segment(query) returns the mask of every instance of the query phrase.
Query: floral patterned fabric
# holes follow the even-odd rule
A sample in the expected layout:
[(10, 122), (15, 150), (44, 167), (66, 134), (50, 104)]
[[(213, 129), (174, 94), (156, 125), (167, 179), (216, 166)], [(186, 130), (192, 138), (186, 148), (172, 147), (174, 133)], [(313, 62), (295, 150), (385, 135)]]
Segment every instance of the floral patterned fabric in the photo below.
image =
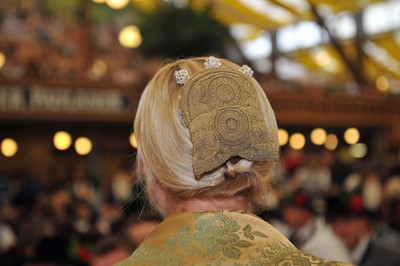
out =
[(343, 263), (328, 261), (299, 251), (277, 230), (257, 216), (243, 212), (231, 211), (222, 211), (218, 212), (201, 212), (197, 213), (185, 212), (176, 214), (169, 217), (155, 229), (136, 251), (127, 259), (117, 264), (117, 266), (144, 265), (220, 265), (298, 265), (304, 266), (313, 265), (348, 265)]

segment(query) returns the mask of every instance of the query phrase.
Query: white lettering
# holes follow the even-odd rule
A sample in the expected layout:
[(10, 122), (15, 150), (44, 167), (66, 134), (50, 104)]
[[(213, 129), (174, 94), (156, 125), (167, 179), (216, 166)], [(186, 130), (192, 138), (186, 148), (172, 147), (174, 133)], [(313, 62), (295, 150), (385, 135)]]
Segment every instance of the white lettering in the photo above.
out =
[(43, 111), (58, 112), (81, 113), (115, 113), (122, 112), (126, 108), (124, 99), (125, 95), (116, 89), (105, 90), (83, 89), (51, 88), (39, 86), (32, 86), (31, 88), (25, 89), (16, 86), (10, 87), (0, 87), (0, 110), (20, 110)]
[(79, 89), (75, 90), (59, 89), (47, 89), (39, 87), (36, 87), (31, 90), (31, 95), (30, 108), (35, 110), (40, 109), (56, 111), (77, 112), (102, 112), (100, 113), (118, 112), (123, 111), (124, 107), (123, 95), (118, 91), (114, 90), (110, 91), (88, 90)]
[(0, 110), (6, 110), (15, 111), (24, 110), (26, 107), (26, 102), (24, 96), (24, 92), (21, 88), (12, 86), (14, 87), (0, 87)]

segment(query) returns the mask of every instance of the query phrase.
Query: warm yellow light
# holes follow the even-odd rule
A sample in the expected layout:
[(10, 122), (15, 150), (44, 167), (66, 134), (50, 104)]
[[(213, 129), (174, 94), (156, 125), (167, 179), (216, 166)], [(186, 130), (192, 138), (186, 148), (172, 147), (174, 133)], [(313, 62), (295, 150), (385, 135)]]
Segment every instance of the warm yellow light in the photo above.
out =
[(130, 145), (134, 148), (137, 148), (137, 143), (136, 138), (134, 133), (133, 132), (130, 134), (129, 141)]
[(68, 149), (71, 145), (72, 141), (72, 139), (69, 133), (64, 131), (60, 131), (56, 133), (55, 134), (53, 138), (53, 143), (57, 150), (64, 150)]
[(346, 142), (347, 143), (351, 145), (355, 144), (359, 141), (360, 135), (360, 134), (357, 128), (352, 127), (347, 129), (344, 134), (344, 139)]
[(93, 63), (92, 70), (93, 74), (97, 77), (103, 77), (107, 72), (107, 67), (106, 63), (102, 60), (97, 60)]
[(131, 25), (132, 26), (127, 26), (122, 29), (119, 34), (119, 41), (122, 46), (129, 48), (134, 48), (138, 47), (142, 43), (142, 39), (139, 28), (137, 26)]
[(11, 157), (15, 155), (17, 153), (18, 149), (18, 145), (16, 141), (10, 138), (6, 138), (1, 142), (0, 149), (2, 154), (6, 157)]
[(93, 146), (91, 141), (89, 138), (85, 137), (81, 137), (77, 138), (74, 145), (76, 152), (80, 155), (86, 155), (90, 153), (92, 149)]
[[(134, 1), (133, 2), (134, 6), (141, 11), (146, 13), (150, 13), (153, 12), (159, 7), (160, 3), (159, 1), (141, 0), (136, 0)], [(191, 2), (191, 8), (194, 8), (192, 7), (193, 5), (191, 0)], [(205, 0), (201, 0), (199, 1), (203, 1)], [(197, 12), (197, 9), (193, 9), (196, 10)]]
[(350, 155), (354, 158), (364, 158), (367, 153), (367, 146), (363, 143), (358, 143), (349, 147), (349, 151)]
[(292, 148), (296, 150), (299, 150), (303, 148), (305, 144), (305, 136), (300, 133), (294, 133), (294, 134), (290, 136), (289, 143)]
[(328, 134), (326, 138), (326, 140), (324, 144), (325, 148), (329, 150), (335, 150), (337, 148), (338, 144), (338, 139), (336, 135), (334, 134)]
[(2, 53), (0, 51), (0, 70), (4, 65), (6, 60), (6, 56)]
[(121, 9), (127, 6), (130, 0), (106, 0), (106, 4), (110, 7), (114, 9)]
[(323, 145), (325, 143), (327, 136), (327, 135), (326, 131), (322, 128), (316, 128), (311, 132), (310, 137), (312, 142), (316, 145)]
[(315, 56), (315, 59), (318, 65), (322, 67), (329, 65), (331, 63), (332, 59), (328, 52), (324, 51), (326, 50), (322, 50), (318, 52), (317, 52)]
[(279, 129), (278, 131), (279, 145), (282, 146), (286, 145), (288, 141), (289, 137), (288, 132), (284, 129)]
[(389, 89), (389, 83), (388, 79), (384, 76), (381, 76), (376, 79), (376, 86), (379, 91), (383, 92), (387, 92)]

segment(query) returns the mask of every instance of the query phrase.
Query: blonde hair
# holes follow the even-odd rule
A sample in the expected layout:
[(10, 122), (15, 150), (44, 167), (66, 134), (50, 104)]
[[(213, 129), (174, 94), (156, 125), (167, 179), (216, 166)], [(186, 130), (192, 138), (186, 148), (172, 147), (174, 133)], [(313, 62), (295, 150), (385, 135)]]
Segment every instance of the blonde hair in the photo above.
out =
[[(187, 69), (191, 76), (204, 69), (205, 58), (183, 59), (164, 65), (147, 85), (140, 99), (134, 125), (134, 131), (138, 142), (137, 169), (138, 179), (145, 184), (152, 204), (157, 204), (150, 190), (158, 183), (173, 197), (177, 200), (183, 200), (194, 197), (211, 198), (227, 198), (238, 195), (244, 196), (246, 200), (253, 208), (262, 209), (268, 207), (271, 187), (271, 180), (269, 172), (273, 162), (254, 162), (239, 158), (232, 158), (216, 169), (203, 175), (200, 180), (196, 180), (192, 166), (192, 145), (189, 132), (183, 122), (179, 109), (179, 102), (182, 86), (177, 84), (174, 74), (175, 70)], [(250, 79), (257, 92), (260, 106), (267, 128), (274, 143), (278, 146), (277, 126), (274, 113), (266, 96), (262, 89), (255, 79)], [(221, 59), (222, 67), (238, 70), (239, 66), (227, 60)]]

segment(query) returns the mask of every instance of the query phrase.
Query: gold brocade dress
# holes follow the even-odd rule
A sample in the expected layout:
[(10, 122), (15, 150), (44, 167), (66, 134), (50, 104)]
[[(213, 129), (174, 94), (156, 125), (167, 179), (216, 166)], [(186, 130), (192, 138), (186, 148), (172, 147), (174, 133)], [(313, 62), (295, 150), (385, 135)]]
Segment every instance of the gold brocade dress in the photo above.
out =
[(219, 211), (217, 212), (184, 212), (175, 214), (165, 219), (147, 238), (130, 257), (115, 265), (119, 266), (142, 265), (232, 265), (280, 265), (284, 266), (295, 265), (307, 266), (316, 265), (349, 265), (344, 263), (329, 261), (300, 251), (293, 246), (290, 241), (268, 223), (256, 216), (248, 213), (235, 211)]

